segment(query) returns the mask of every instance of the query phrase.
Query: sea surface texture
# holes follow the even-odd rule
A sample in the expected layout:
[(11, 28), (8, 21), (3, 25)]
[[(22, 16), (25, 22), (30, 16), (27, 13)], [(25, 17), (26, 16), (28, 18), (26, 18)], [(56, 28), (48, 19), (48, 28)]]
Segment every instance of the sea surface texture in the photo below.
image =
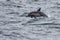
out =
[[(0, 0), (0, 40), (60, 40), (60, 0)], [(26, 17), (27, 16), (29, 12), (35, 11), (40, 8), (41, 8), (41, 11), (45, 13), (48, 17), (49, 18), (42, 18), (44, 17), (40, 18), (42, 17), (36, 17), (38, 18), (34, 19), (36, 18)]]

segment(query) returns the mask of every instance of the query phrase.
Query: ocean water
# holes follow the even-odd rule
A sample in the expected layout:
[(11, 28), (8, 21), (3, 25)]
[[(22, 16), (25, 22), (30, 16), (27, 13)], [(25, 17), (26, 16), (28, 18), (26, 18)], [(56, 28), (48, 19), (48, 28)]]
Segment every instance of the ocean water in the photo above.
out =
[[(8, 1), (4, 0), (0, 0), (0, 40), (60, 40), (60, 0), (12, 0)], [(39, 8), (41, 8), (41, 11), (45, 13), (47, 16), (48, 14), (48, 18), (43, 18), (39, 17), (36, 19), (28, 17), (25, 16), (27, 16), (29, 12), (35, 11)]]

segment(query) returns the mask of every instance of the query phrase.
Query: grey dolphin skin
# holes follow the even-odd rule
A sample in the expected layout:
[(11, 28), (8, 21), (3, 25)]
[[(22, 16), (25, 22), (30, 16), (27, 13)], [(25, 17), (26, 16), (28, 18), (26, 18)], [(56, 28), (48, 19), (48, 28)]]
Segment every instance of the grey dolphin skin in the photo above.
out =
[(34, 18), (39, 17), (49, 17), (47, 15), (42, 12), (41, 13), (41, 8), (40, 8), (36, 11), (31, 12), (26, 16), (29, 17), (33, 18), (34, 16)]

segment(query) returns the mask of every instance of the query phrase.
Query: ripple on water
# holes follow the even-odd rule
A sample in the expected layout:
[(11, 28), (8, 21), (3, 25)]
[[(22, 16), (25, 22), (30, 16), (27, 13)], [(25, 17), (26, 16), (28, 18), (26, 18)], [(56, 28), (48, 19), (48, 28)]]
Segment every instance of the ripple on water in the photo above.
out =
[(22, 21), (1, 21), (0, 24), (0, 26), (10, 24), (20, 23)]
[(56, 5), (60, 5), (60, 3), (56, 2)]
[(15, 15), (13, 14), (19, 15), (21, 13), (15, 12), (11, 12), (9, 13), (5, 13), (8, 15), (12, 14)]

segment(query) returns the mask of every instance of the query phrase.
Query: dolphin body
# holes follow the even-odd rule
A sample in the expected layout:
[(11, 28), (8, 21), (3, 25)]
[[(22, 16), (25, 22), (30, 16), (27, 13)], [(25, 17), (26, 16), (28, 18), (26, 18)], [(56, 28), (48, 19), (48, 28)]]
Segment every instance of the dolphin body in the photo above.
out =
[(33, 18), (34, 16), (34, 18), (39, 17), (49, 17), (47, 15), (42, 12), (41, 13), (41, 8), (40, 8), (36, 11), (31, 12), (26, 16), (29, 17)]

